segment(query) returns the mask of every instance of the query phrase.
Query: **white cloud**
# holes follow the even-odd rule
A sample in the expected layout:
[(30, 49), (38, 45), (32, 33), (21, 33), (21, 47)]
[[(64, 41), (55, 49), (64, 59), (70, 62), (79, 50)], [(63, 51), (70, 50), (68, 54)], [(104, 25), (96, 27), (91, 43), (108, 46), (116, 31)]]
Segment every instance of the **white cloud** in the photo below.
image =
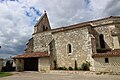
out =
[(101, 0), (91, 0), (91, 5), (94, 10), (103, 9), (107, 6), (106, 5), (112, 0), (103, 0), (105, 1)]
[[(81, 19), (82, 21), (86, 18), (83, 19), (83, 17), (87, 17), (85, 16), (86, 14), (87, 16), (89, 11), (91, 15), (91, 12), (86, 8), (86, 4), (84, 0), (74, 0), (76, 1), (72, 0), (59, 0), (59, 2), (56, 0), (51, 0), (53, 1), (47, 0), (42, 0), (40, 1), (36, 3), (35, 2), (36, 6), (40, 7), (40, 10), (47, 10), (53, 29), (55, 27), (62, 26), (78, 22), (80, 22)], [(38, 3), (43, 3), (41, 4), (36, 4)]]
[(12, 1), (8, 1), (6, 2), (0, 3), (0, 34), (1, 32), (0, 37), (0, 46), (2, 46), (2, 48), (0, 50), (0, 54), (17, 54), (22, 53), (25, 46), (25, 44), (27, 41), (31, 36), (31, 34), (33, 30), (33, 25), (31, 23), (31, 19), (27, 16), (24, 14), (25, 10), (25, 9), (21, 7), (24, 6), (20, 4), (20, 3)]
[(49, 16), (52, 28), (55, 28), (59, 26), (63, 26), (67, 25), (81, 22), (91, 20), (102, 17), (106, 16), (104, 14), (104, 10), (107, 5), (111, 0), (104, 0), (106, 1), (100, 0), (58, 0), (60, 1), (56, 0), (51, 0), (53, 1), (47, 0), (34, 0), (36, 1), (28, 2), (31, 4), (35, 6), (40, 7), (38, 8), (42, 11), (47, 10), (47, 12)]
[(106, 8), (104, 10), (106, 16), (116, 16), (120, 15), (120, 0), (112, 0), (108, 3), (110, 4), (107, 4)]

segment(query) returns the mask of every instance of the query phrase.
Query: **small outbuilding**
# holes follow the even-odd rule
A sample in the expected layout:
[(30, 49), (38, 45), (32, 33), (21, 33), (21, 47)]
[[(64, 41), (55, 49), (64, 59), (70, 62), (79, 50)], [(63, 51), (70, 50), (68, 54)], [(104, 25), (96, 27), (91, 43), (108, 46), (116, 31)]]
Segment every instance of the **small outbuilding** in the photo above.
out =
[(19, 55), (15, 57), (13, 57), (14, 60), (16, 64), (16, 71), (50, 71), (49, 56), (47, 52), (34, 52), (32, 53), (27, 53)]

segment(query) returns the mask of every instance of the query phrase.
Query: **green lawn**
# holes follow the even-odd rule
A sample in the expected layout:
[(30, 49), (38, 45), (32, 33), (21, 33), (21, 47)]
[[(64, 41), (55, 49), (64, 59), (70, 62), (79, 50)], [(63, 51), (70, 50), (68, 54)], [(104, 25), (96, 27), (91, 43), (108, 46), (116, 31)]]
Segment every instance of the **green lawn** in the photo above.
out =
[(3, 77), (12, 75), (12, 73), (4, 72), (0, 72), (0, 77)]

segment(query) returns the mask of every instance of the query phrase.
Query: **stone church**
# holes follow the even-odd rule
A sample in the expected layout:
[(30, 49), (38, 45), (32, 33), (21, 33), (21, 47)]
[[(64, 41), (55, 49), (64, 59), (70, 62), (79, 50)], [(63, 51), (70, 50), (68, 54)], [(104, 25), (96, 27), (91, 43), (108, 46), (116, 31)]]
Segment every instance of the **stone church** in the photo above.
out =
[(120, 17), (118, 16), (112, 16), (105, 18), (97, 20), (80, 23), (67, 26), (54, 29), (51, 29), (51, 28), (48, 17), (46, 11), (41, 17), (37, 23), (34, 27), (34, 32), (31, 39), (30, 38), (28, 42), (26, 45), (25, 53), (23, 54), (18, 55), (12, 58), (15, 60), (16, 66), (16, 70), (19, 71), (48, 71), (56, 69), (59, 67), (70, 67), (74, 68), (75, 66), (76, 63), (78, 68), (79, 67), (80, 67), (82, 63), (86, 61), (90, 62), (91, 65), (90, 70), (93, 71), (116, 72), (120, 72)]

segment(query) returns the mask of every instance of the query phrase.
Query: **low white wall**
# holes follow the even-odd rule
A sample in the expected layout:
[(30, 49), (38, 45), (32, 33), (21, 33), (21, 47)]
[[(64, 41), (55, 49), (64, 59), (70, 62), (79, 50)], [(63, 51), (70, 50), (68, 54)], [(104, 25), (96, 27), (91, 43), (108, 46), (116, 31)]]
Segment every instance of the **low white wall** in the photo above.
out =
[(105, 58), (107, 57), (102, 57), (98, 58), (94, 58), (94, 66), (93, 66), (95, 71), (102, 72), (120, 72), (120, 57), (108, 57), (109, 61), (109, 63), (105, 63)]
[(50, 70), (50, 66), (49, 57), (45, 57), (43, 58), (39, 58), (38, 61), (39, 62), (38, 65), (38, 71), (40, 71), (49, 72)]
[(16, 67), (16, 71), (18, 71), (19, 72), (24, 71), (24, 59), (16, 59), (15, 61)]

